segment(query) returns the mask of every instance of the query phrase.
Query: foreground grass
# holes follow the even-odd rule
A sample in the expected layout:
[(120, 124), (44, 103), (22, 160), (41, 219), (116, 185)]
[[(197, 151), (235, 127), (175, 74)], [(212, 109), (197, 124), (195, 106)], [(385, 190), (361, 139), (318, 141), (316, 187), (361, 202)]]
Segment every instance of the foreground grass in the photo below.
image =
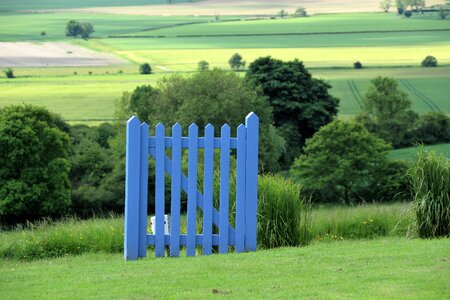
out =
[(350, 241), (318, 244), (302, 248), (285, 248), (242, 254), (214, 255), (206, 257), (157, 259), (152, 257), (133, 262), (125, 262), (121, 254), (94, 254), (22, 263), (9, 261), (0, 261), (0, 288), (3, 299), (82, 299), (86, 298), (105, 299), (159, 299), (176, 298), (193, 299), (217, 297), (243, 299), (277, 298), (288, 299), (368, 299), (444, 299), (448, 297), (450, 270), (450, 239), (432, 240), (412, 240), (391, 238), (371, 241)]

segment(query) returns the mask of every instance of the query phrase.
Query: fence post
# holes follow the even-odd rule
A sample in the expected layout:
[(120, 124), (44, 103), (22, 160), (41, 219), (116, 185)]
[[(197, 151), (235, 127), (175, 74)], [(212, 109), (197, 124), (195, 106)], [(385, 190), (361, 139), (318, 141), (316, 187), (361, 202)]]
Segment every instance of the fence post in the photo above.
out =
[(246, 159), (246, 178), (245, 182), (246, 188), (246, 209), (245, 228), (246, 232), (245, 237), (245, 251), (256, 251), (257, 239), (257, 202), (258, 180), (258, 153), (259, 131), (259, 118), (255, 113), (251, 112), (246, 116), (245, 124), (247, 131), (246, 152), (247, 150)]
[(124, 241), (124, 256), (126, 260), (135, 260), (138, 258), (139, 238), (139, 219), (140, 177), (140, 139), (141, 135), (140, 130), (140, 121), (134, 116), (127, 121), (126, 150), (126, 172), (125, 195), (125, 218)]
[(148, 149), (149, 131), (149, 127), (146, 123), (142, 123), (140, 127), (140, 182), (139, 205), (139, 240), (138, 257), (146, 257), (147, 241), (147, 230), (148, 196)]

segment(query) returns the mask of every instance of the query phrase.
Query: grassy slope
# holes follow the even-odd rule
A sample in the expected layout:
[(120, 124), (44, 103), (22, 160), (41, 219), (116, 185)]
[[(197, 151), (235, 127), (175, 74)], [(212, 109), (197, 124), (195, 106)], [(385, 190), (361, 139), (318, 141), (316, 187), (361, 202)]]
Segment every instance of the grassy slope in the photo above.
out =
[[(115, 1), (107, 0), (84, 0), (72, 1), (50, 0), (2, 0), (0, 3), (0, 10), (17, 10), (52, 9), (82, 8), (93, 7), (116, 6), (148, 5), (157, 4), (165, 4), (169, 1), (165, 0), (113, 0)], [(193, 2), (192, 0), (172, 0), (172, 3)]]
[(210, 298), (215, 297), (249, 299), (272, 298), (296, 299), (303, 298), (326, 299), (370, 298), (375, 299), (397, 298), (420, 299), (445, 299), (448, 295), (450, 270), (449, 266), (450, 252), (450, 239), (430, 240), (382, 239), (383, 240), (322, 243), (304, 248), (283, 248), (244, 254), (216, 255), (205, 257), (170, 259), (161, 259), (149, 258), (135, 262), (124, 262), (122, 255), (94, 254), (25, 263), (0, 261), (0, 289), (5, 299), (28, 299), (57, 298), (78, 299), (90, 297), (97, 299), (159, 298)]
[[(388, 157), (392, 159), (406, 160), (410, 160), (412, 161), (417, 160), (417, 156), (418, 148), (416, 147), (409, 147), (411, 148), (406, 148), (394, 150), (390, 151)], [(441, 144), (437, 145), (425, 146), (426, 149), (430, 149), (436, 151), (436, 152), (444, 155), (445, 156), (450, 159), (450, 143), (448, 144)]]

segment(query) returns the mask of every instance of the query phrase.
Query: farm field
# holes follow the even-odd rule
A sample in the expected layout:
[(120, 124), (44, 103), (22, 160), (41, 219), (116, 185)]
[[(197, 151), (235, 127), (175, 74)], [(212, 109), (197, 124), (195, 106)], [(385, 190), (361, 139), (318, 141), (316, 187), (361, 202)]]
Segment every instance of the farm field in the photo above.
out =
[[(411, 148), (407, 148), (392, 150), (388, 155), (388, 157), (392, 159), (404, 160), (413, 161), (417, 160), (417, 157), (418, 147), (409, 147)], [(439, 144), (437, 145), (430, 145), (424, 146), (426, 150), (431, 150), (435, 151), (435, 152), (443, 155), (449, 159), (450, 159), (450, 144)]]
[(388, 238), (378, 240), (319, 243), (303, 248), (282, 248), (271, 250), (260, 250), (254, 253), (204, 256), (192, 258), (163, 259), (149, 258), (133, 262), (124, 262), (122, 254), (90, 254), (53, 259), (47, 259), (30, 262), (0, 261), (0, 289), (4, 298), (11, 299), (58, 298), (77, 299), (91, 297), (98, 299), (125, 298), (210, 298), (215, 297), (248, 298), (276, 298), (281, 299), (304, 298), (334, 299), (363, 298), (381, 299), (392, 298), (427, 299), (444, 299), (448, 296), (450, 270), (448, 266), (450, 253), (450, 240), (409, 240), (402, 238)]
[[(135, 65), (125, 66), (94, 68), (85, 67), (57, 68), (49, 68), (44, 71), (40, 68), (29, 68), (17, 69), (18, 78), (12, 79), (0, 78), (0, 106), (24, 103), (43, 105), (70, 121), (95, 120), (112, 120), (114, 110), (114, 101), (120, 97), (123, 91), (132, 91), (136, 86), (144, 84), (156, 84), (160, 78), (171, 75), (161, 73), (145, 76), (137, 74), (137, 69)], [(353, 117), (360, 109), (359, 102), (366, 91), (371, 79), (378, 75), (393, 76), (399, 80), (400, 88), (408, 93), (413, 103), (413, 109), (422, 114), (431, 111), (440, 111), (450, 115), (450, 103), (446, 97), (450, 92), (450, 86), (446, 74), (450, 73), (450, 67), (444, 67), (434, 70), (423, 70), (419, 68), (380, 68), (356, 70), (340, 70), (312, 69), (313, 76), (327, 80), (333, 87), (330, 92), (341, 99), (339, 117)], [(156, 72), (163, 72), (156, 63), (154, 67)], [(117, 74), (118, 70), (123, 70), (124, 74)], [(79, 75), (72, 75), (75, 71)], [(93, 72), (92, 76), (87, 74)]]

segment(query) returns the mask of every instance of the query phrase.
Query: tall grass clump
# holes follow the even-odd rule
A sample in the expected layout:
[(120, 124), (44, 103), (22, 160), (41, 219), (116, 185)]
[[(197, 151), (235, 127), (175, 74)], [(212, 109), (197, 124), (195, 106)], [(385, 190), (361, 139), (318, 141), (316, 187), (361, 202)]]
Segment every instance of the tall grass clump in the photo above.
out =
[(258, 245), (264, 248), (269, 248), (287, 246), (292, 246), (307, 245), (310, 240), (310, 207), (309, 202), (300, 195), (301, 186), (290, 179), (286, 179), (279, 175), (265, 175), (259, 177), (258, 229)]
[(409, 171), (414, 200), (414, 209), (416, 216), (418, 235), (423, 238), (450, 236), (450, 160), (442, 155), (438, 155), (433, 151), (427, 151), (421, 148), (418, 153), (418, 161)]
[(0, 232), (0, 259), (12, 259), (27, 260), (57, 257), (71, 255), (77, 255), (88, 252), (119, 253), (123, 251), (123, 218), (113, 217), (105, 219), (79, 220), (75, 218), (69, 218), (63, 221), (53, 222), (50, 220), (41, 221), (33, 224), (29, 224), (25, 227), (21, 226), (13, 230)]

